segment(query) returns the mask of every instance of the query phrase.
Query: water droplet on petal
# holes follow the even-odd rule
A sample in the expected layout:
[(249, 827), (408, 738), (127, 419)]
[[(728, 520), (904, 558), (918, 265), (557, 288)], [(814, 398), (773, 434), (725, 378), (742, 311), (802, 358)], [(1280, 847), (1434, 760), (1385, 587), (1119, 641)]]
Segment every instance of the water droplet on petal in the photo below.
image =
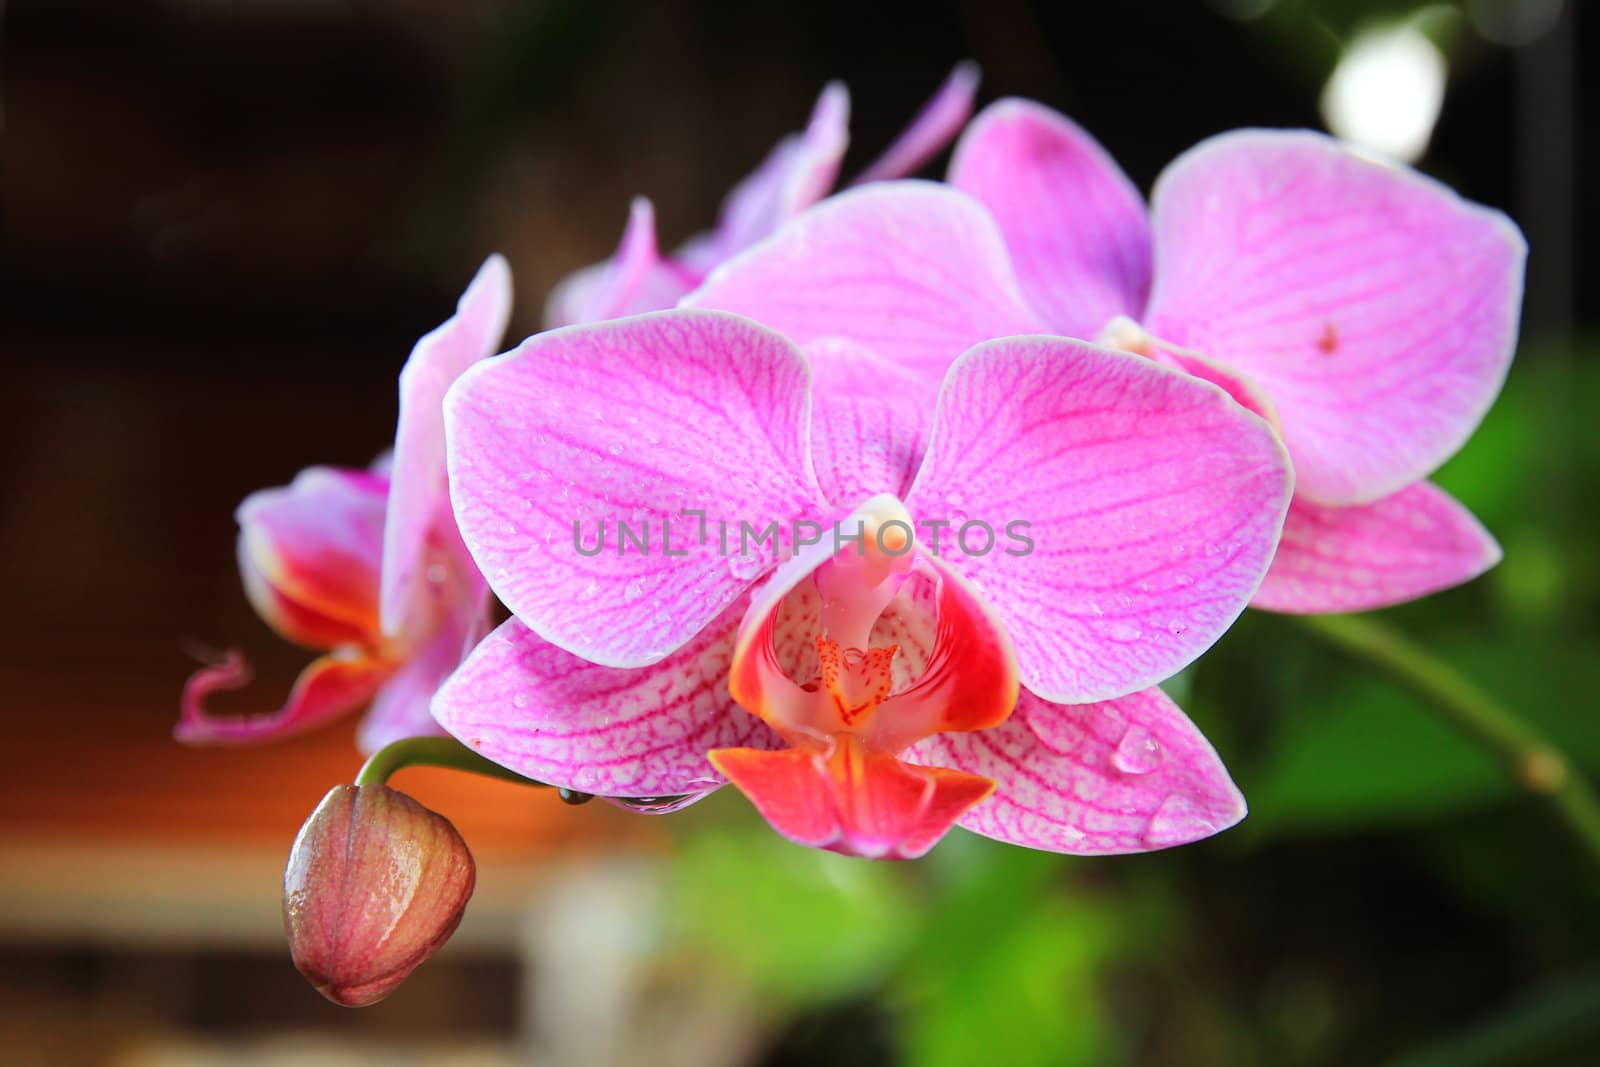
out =
[(1217, 831), (1218, 827), (1209, 815), (1189, 796), (1174, 793), (1164, 801), (1152, 817), (1144, 835), (1144, 843), (1151, 848), (1167, 847), (1187, 843), (1208, 836)]
[(613, 456), (620, 456), (623, 454), (624, 450), (623, 446), (618, 443), (614, 443), (607, 447), (609, 454)]
[(564, 802), (573, 806), (584, 804), (593, 799), (594, 795), (563, 787), (558, 789), (558, 796)]
[(1167, 623), (1168, 632), (1175, 636), (1185, 633), (1188, 627), (1184, 621), (1177, 619), (1173, 619)]
[(700, 798), (702, 794), (692, 793), (678, 795), (651, 797), (617, 798), (616, 803), (631, 810), (645, 814), (668, 814), (682, 809)]
[(1125, 774), (1136, 775), (1148, 774), (1160, 766), (1164, 758), (1164, 753), (1157, 739), (1146, 729), (1140, 726), (1130, 724), (1110, 758), (1114, 767)]
[(527, 694), (520, 692), (514, 695), (512, 702), (516, 708), (526, 708), (530, 702)]

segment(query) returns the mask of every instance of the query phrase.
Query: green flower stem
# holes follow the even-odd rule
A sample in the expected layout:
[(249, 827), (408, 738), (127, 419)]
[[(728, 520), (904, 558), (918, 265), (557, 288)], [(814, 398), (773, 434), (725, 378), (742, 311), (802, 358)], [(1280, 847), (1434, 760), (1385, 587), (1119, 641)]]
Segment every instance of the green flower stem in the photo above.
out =
[(1309, 629), (1352, 656), (1372, 665), (1421, 698), (1453, 726), (1495, 754), (1505, 765), (1513, 779), (1529, 792), (1548, 798), (1595, 860), (1600, 864), (1600, 801), (1591, 785), (1559, 748), (1466, 678), (1385, 623), (1369, 616), (1330, 615), (1298, 617)]
[(385, 784), (397, 771), (410, 766), (434, 766), (455, 769), (525, 785), (543, 787), (547, 784), (526, 777), (490, 761), (454, 739), (446, 737), (418, 737), (399, 740), (391, 743), (371, 756), (362, 767), (355, 780), (355, 785)]

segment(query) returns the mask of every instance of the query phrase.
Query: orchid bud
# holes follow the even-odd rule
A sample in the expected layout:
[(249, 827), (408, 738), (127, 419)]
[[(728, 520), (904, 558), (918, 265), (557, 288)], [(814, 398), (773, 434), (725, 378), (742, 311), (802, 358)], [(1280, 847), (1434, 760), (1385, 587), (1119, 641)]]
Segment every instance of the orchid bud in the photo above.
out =
[(447, 819), (387, 785), (338, 785), (327, 794), (303, 826), (294, 842), (285, 872), (283, 914), (292, 957), (299, 971), (327, 998), (344, 1006), (365, 1006), (383, 999), (449, 938), (457, 926), (475, 886), (475, 864), (463, 839)]

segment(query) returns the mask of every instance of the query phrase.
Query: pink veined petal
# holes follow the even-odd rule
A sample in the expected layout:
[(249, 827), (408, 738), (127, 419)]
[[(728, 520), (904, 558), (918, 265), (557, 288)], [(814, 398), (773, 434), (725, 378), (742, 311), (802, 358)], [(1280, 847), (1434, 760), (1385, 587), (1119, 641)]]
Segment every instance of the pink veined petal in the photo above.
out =
[(1500, 546), (1469, 511), (1438, 487), (1422, 481), (1367, 505), (1330, 509), (1296, 498), (1289, 510), (1277, 555), (1252, 603), (1253, 607), (1294, 614), (1316, 614), (1373, 610), (1407, 601), (1475, 579), (1500, 561)]
[(481, 364), (464, 375), (446, 399), (451, 489), (463, 537), (498, 596), (534, 632), (569, 652), (608, 666), (637, 667), (663, 659), (714, 619), (769, 567), (771, 562), (721, 549), (718, 523), (729, 523), (736, 541), (742, 523), (787, 528), (794, 519), (815, 517), (827, 509), (809, 464), (809, 372), (803, 356), (787, 340), (745, 319), (716, 312), (679, 310), (548, 332), (529, 339), (513, 353)]
[(926, 459), (906, 502), (921, 530), (932, 520), (948, 521), (939, 556), (978, 587), (1002, 620), (1015, 647), (1023, 684), (1047, 699), (1079, 704), (1126, 695), (1172, 675), (1207, 649), (1241, 612), (1267, 569), (1290, 496), (1292, 479), (1282, 446), (1268, 425), (1229, 399), (1220, 389), (1145, 359), (1062, 338), (1019, 337), (981, 344), (961, 358), (945, 383)]
[(907, 127), (881, 156), (861, 172), (850, 184), (857, 185), (906, 177), (913, 174), (948, 145), (957, 135), (972, 113), (981, 72), (976, 63), (964, 61), (957, 64), (945, 81)]
[(761, 165), (741, 182), (724, 198), (715, 230), (690, 241), (677, 254), (678, 261), (700, 278), (719, 264), (772, 234), (779, 226), (826, 196), (837, 180), (839, 167), (848, 145), (850, 101), (846, 86), (836, 82), (823, 87), (804, 132), (790, 135), (773, 148)]
[(907, 758), (920, 764), (955, 768), (997, 781), (995, 793), (958, 820), (963, 828), (1006, 842), (1036, 849), (1082, 855), (1137, 853), (1188, 843), (1227, 829), (1245, 817), (1247, 805), (1210, 744), (1162, 690), (1151, 688), (1112, 701), (1079, 705), (1054, 704), (1024, 690), (1010, 719), (996, 728), (975, 733), (941, 734), (916, 745)]
[(1156, 279), (1145, 324), (1152, 333), (1236, 367), (1259, 383), (1277, 406), (1303, 498), (1328, 505), (1371, 502), (1425, 476), (1464, 443), (1498, 392), (1509, 365), (1517, 334), (1526, 246), (1516, 227), (1501, 213), (1467, 202), (1439, 183), (1405, 168), (1373, 162), (1316, 133), (1298, 131), (1240, 131), (1208, 140), (1177, 159), (1159, 179), (1153, 197)]
[(446, 730), (488, 758), (529, 777), (563, 787), (606, 796), (637, 797), (695, 793), (719, 786), (725, 781), (706, 759), (707, 751), (722, 746), (777, 748), (783, 743), (763, 722), (739, 709), (729, 697), (725, 683), (743, 603), (736, 603), (682, 648), (662, 662), (640, 669), (617, 669), (586, 662), (549, 644), (512, 618), (484, 640), (435, 697), (434, 714)]
[(266, 603), (256, 594), (264, 588), (305, 612), (349, 626), (354, 633), (377, 635), (384, 518), (389, 485), (383, 477), (353, 469), (314, 467), (302, 471), (289, 486), (258, 491), (248, 496), (235, 513), (241, 530), (239, 548), (247, 592), (260, 609)]
[(839, 339), (824, 339), (807, 347), (806, 354), (812, 369), (811, 458), (820, 485), (829, 502), (847, 508), (883, 492), (903, 497), (921, 463), (937, 391), (933, 384), (876, 356), (862, 347)]
[(611, 259), (585, 267), (566, 277), (552, 289), (546, 303), (544, 319), (547, 329), (670, 308), (692, 287), (691, 274), (658, 253), (653, 204), (641, 196), (632, 202), (628, 221), (617, 251)]
[(496, 352), (509, 320), (512, 293), (509, 267), (502, 257), (494, 254), (486, 260), (458, 302), (456, 314), (417, 343), (401, 373), (399, 412), (395, 447), (390, 468), (391, 486), (384, 525), (381, 618), (384, 633), (398, 637), (407, 624), (407, 616), (431, 616), (434, 593), (429, 586), (430, 554), (453, 554), (451, 570), (475, 582), (474, 568), (464, 559), (450, 507), (446, 479), (443, 397), (448, 389), (468, 366)]
[(184, 689), (180, 719), (173, 733), (178, 741), (194, 745), (245, 745), (272, 741), (321, 726), (369, 702), (396, 667), (392, 662), (335, 652), (315, 660), (301, 672), (284, 706), (274, 713), (246, 716), (216, 716), (206, 710), (205, 701), (214, 692), (237, 689), (249, 684), (253, 673), (239, 651), (230, 650), (223, 662), (203, 668), (190, 677)]
[(681, 306), (716, 307), (748, 316), (808, 347), (820, 340), (841, 339), (863, 347), (930, 382), (937, 382), (959, 354), (973, 344), (998, 336), (1048, 332), (1021, 297), (1000, 232), (986, 210), (971, 197), (945, 186), (919, 181), (879, 182), (835, 196), (792, 222), (772, 238), (720, 267)]
[(957, 145), (949, 172), (950, 184), (975, 196), (994, 214), (1004, 234), (1024, 295), (1056, 333), (1092, 339), (1115, 315), (1137, 316), (1144, 306), (1151, 283), (1151, 238), (1142, 195), (1106, 151), (1082, 128), (1048, 107), (1026, 100), (1005, 99), (988, 106), (973, 122)]

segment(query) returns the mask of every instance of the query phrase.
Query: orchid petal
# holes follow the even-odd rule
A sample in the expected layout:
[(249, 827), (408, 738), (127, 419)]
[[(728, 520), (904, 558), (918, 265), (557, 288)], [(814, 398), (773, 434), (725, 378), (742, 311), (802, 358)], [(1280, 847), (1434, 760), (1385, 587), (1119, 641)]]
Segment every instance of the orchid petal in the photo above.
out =
[(975, 119), (958, 144), (950, 166), (949, 183), (977, 197), (994, 215), (1005, 236), (1024, 295), (1057, 333), (1090, 339), (1116, 315), (1139, 315), (1151, 284), (1151, 239), (1142, 196), (1112, 158), (1086, 131), (1055, 111), (1030, 101), (1006, 98), (989, 106)]
[(467, 367), (495, 352), (506, 329), (511, 307), (511, 279), (507, 262), (497, 254), (488, 258), (460, 299), (454, 316), (417, 342), (400, 376), (400, 405), (395, 447), (390, 469), (391, 484), (383, 535), (381, 616), (384, 633), (398, 637), (410, 617), (424, 616), (434, 594), (429, 576), (430, 558), (441, 551), (451, 557), (449, 569), (481, 583), (463, 551), (450, 508), (446, 477), (443, 399), (447, 390)]
[(378, 692), (363, 719), (357, 734), (357, 746), (365, 753), (373, 753), (394, 741), (410, 737), (437, 736), (445, 732), (432, 716), (431, 703), (436, 693), (469, 652), (483, 639), (488, 628), (487, 591), (485, 587), (475, 610), (457, 610), (443, 617), (433, 632), (410, 652), (408, 658)]
[(954, 359), (970, 345), (998, 336), (1047, 331), (1022, 299), (998, 228), (983, 207), (965, 194), (934, 183), (907, 181), (877, 183), (834, 196), (760, 245), (720, 267), (681, 306), (721, 308), (754, 318), (806, 348), (818, 341), (838, 338), (861, 346), (933, 383), (939, 380)]
[[(1201, 654), (1241, 612), (1269, 564), (1292, 488), (1287, 459), (1272, 429), (1215, 387), (1142, 358), (1062, 338), (1008, 338), (978, 346), (962, 357), (945, 381), (927, 457), (906, 502), (921, 528), (938, 519), (950, 523), (939, 557), (977, 586), (1002, 620), (1016, 650), (1023, 684), (1050, 700), (1080, 704), (1125, 695), (1170, 676)], [(976, 522), (990, 527), (964, 537), (962, 530)]]
[(784, 223), (823, 198), (834, 185), (849, 139), (850, 94), (841, 83), (829, 83), (819, 96), (804, 133), (790, 135), (774, 147), (759, 167), (739, 183), (724, 199), (715, 231), (692, 241), (677, 253), (678, 260), (701, 276), (725, 260), (772, 234)]
[(884, 153), (853, 180), (852, 185), (902, 178), (913, 174), (948, 145), (971, 116), (981, 73), (976, 63), (964, 61), (957, 64), (929, 101)]
[(772, 748), (782, 743), (762, 721), (737, 709), (728, 694), (725, 682), (742, 605), (736, 604), (665, 661), (643, 668), (627, 670), (590, 664), (545, 642), (515, 619), (505, 622), (478, 646), (435, 697), (433, 712), (444, 728), (484, 756), (531, 778), (588, 793), (628, 797), (694, 793), (719, 786), (724, 781), (707, 760), (706, 752), (720, 746)]
[(996, 728), (976, 733), (943, 734), (920, 743), (908, 757), (918, 763), (955, 768), (999, 782), (994, 795), (961, 818), (959, 825), (982, 835), (1034, 849), (1083, 855), (1141, 852), (1187, 843), (1224, 830), (1245, 817), (1246, 804), (1212, 747), (1175, 704), (1155, 687), (1111, 701), (1080, 705), (1053, 704), (1024, 691), (1010, 720)]
[(805, 349), (813, 374), (811, 437), (811, 458), (819, 483), (829, 502), (847, 507), (879, 493), (904, 495), (922, 461), (936, 393), (933, 385), (850, 342), (833, 339), (816, 342)]
[(394, 669), (392, 662), (335, 651), (314, 661), (301, 672), (284, 706), (274, 713), (250, 716), (218, 716), (206, 711), (205, 701), (214, 692), (241, 688), (249, 683), (253, 673), (238, 651), (230, 651), (225, 660), (194, 673), (184, 687), (180, 719), (173, 733), (178, 741), (194, 745), (243, 745), (271, 741), (319, 727), (369, 702)]
[(383, 477), (352, 469), (314, 467), (301, 472), (289, 486), (258, 491), (248, 496), (235, 513), (241, 529), (239, 550), (247, 593), (269, 623), (286, 625), (285, 636), (293, 640), (309, 637), (282, 607), (287, 602), (304, 618), (315, 617), (349, 629), (350, 633), (374, 636), (377, 631), (384, 517), (389, 484)]
[[(463, 537), (498, 596), (529, 627), (564, 650), (607, 666), (634, 667), (661, 660), (712, 621), (766, 570), (766, 562), (719, 549), (716, 523), (779, 525), (826, 510), (809, 463), (809, 372), (803, 356), (783, 338), (736, 316), (707, 311), (672, 311), (537, 334), (513, 353), (470, 369), (446, 398), (451, 490)], [(624, 550), (619, 522), (649, 538), (650, 549)], [(600, 530), (611, 535), (608, 547), (586, 554)]]
[(578, 270), (560, 281), (551, 291), (545, 306), (545, 326), (550, 328), (598, 321), (672, 307), (692, 286), (684, 270), (659, 255), (653, 205), (647, 198), (635, 198), (619, 247), (611, 259)]
[(374, 641), (371, 614), (364, 611), (349, 611), (350, 619), (331, 616), (301, 604), (280, 592), (262, 572), (248, 539), (241, 533), (237, 545), (237, 560), (246, 597), (261, 619), (282, 638), (306, 648), (321, 651), (343, 646), (362, 646)]
[(1297, 615), (1363, 611), (1394, 605), (1467, 582), (1492, 568), (1502, 558), (1498, 544), (1469, 511), (1438, 487), (1422, 481), (1370, 504), (1340, 508), (1325, 508), (1296, 498), (1289, 510), (1279, 548), (1271, 568), (1252, 601), (1254, 607)]
[(1373, 162), (1316, 133), (1244, 130), (1208, 140), (1175, 161), (1159, 179), (1152, 199), (1157, 278), (1144, 324), (1157, 336), (1203, 352), (1248, 374), (1274, 399), (1296, 470), (1298, 491), (1307, 499), (1330, 506), (1371, 502), (1426, 476), (1465, 441), (1501, 388), (1516, 339), (1526, 246), (1515, 226), (1501, 213), (1464, 201), (1442, 184), (1404, 168)]

